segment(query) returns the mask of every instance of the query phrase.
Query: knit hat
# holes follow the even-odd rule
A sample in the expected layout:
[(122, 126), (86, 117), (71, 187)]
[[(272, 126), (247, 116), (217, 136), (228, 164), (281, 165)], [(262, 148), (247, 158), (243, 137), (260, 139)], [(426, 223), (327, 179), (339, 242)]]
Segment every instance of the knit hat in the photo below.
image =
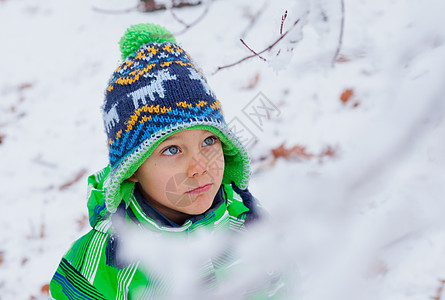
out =
[(233, 183), (241, 189), (247, 188), (250, 175), (250, 164), (247, 152), (239, 140), (228, 127), (223, 117), (220, 103), (209, 86), (205, 77), (187, 53), (177, 44), (172, 34), (162, 26), (151, 24), (140, 24), (129, 27), (120, 41), (123, 62), (112, 75), (105, 93), (105, 101), (103, 107), (104, 124), (108, 140), (110, 175), (106, 183), (105, 201), (109, 212), (114, 213), (122, 200), (127, 201), (135, 183), (126, 181), (141, 165), (159, 144), (169, 136), (181, 130), (194, 129), (202, 129), (207, 130), (218, 136), (222, 143), (225, 162), (225, 166), (222, 183)]

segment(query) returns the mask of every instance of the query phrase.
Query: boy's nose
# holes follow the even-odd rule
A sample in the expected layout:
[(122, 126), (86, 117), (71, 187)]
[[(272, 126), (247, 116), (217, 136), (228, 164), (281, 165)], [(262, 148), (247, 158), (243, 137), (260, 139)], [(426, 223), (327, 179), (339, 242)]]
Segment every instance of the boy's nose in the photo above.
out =
[(188, 168), (187, 173), (188, 176), (191, 177), (204, 174), (207, 170), (207, 163), (205, 157), (199, 152), (191, 157)]

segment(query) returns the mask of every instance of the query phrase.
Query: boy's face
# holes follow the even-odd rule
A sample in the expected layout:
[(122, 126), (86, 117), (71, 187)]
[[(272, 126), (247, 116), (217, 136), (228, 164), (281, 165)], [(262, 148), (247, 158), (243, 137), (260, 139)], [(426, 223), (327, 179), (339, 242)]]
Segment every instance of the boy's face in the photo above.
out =
[(213, 133), (205, 130), (193, 129), (179, 132), (169, 137), (160, 144), (129, 180), (137, 183), (142, 194), (149, 203), (165, 216), (180, 225), (191, 216), (202, 214), (210, 208), (214, 198), (221, 184), (224, 171), (224, 159), (221, 142)]

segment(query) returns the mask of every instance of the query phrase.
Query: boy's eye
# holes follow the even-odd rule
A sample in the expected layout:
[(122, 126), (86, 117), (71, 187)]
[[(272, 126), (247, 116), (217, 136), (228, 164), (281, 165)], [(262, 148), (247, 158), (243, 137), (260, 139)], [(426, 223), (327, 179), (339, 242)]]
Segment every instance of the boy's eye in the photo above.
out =
[(167, 155), (174, 155), (178, 153), (179, 151), (178, 147), (176, 146), (171, 146), (169, 147), (165, 150), (162, 152), (162, 154)]
[(216, 142), (216, 138), (214, 137), (207, 137), (204, 141), (202, 145), (205, 146), (211, 145), (215, 143)]

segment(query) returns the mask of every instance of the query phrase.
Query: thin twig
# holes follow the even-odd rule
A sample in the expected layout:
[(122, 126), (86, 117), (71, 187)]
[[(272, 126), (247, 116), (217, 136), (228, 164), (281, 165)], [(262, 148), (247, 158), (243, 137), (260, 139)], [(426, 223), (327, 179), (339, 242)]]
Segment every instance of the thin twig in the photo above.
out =
[[(258, 55), (258, 57), (264, 61), (268, 61), (266, 59), (259, 55), (245, 43), (243, 39), (240, 39), (240, 40), (246, 48), (247, 48), (254, 54)], [(284, 23), (287, 17), (287, 9), (282, 17), (280, 29), (280, 35), (283, 35), (282, 31), (283, 29)], [(281, 50), (282, 49), (280, 49), (277, 54), (277, 57), (280, 54)]]
[(258, 54), (253, 50), (245, 43), (243, 39), (240, 39), (240, 40), (246, 48), (248, 48), (252, 53), (256, 55), (261, 59), (264, 61), (265, 61), (267, 60)]
[[(205, 17), (209, 10), (209, 2), (207, 2), (205, 6), (205, 8), (202, 14), (196, 19), (191, 23), (187, 23), (178, 17), (175, 13), (172, 8), (178, 8), (174, 6), (169, 8), (169, 10), (173, 18), (178, 22), (184, 26), (184, 29), (180, 31), (173, 34), (175, 36), (177, 36), (183, 34), (192, 27), (194, 26), (201, 21)], [(201, 4), (201, 2), (197, 2), (199, 3), (195, 5)]]
[(255, 24), (263, 12), (266, 8), (269, 2), (265, 1), (262, 6), (250, 19), (250, 21), (248, 25), (244, 30), (241, 35), (241, 38), (245, 38), (245, 37), (250, 30)]
[(184, 26), (184, 27), (188, 29), (191, 26), (188, 24), (177, 16), (174, 12), (173, 9), (173, 7), (170, 7), (169, 10), (173, 18), (178, 22)]
[(245, 57), (241, 59), (236, 62), (220, 67), (218, 67), (216, 71), (211, 75), (213, 75), (220, 71), (220, 70), (232, 67), (245, 61), (249, 59), (254, 57), (259, 56), (265, 52), (270, 50), (278, 44), (298, 23), (299, 21), (299, 19), (295, 21), (292, 26), (273, 43), (263, 50), (255, 54)]
[(280, 29), (280, 35), (282, 35), (283, 25), (284, 27), (284, 22), (287, 17), (287, 9), (282, 17)]
[(334, 67), (335, 63), (340, 52), (340, 51), (342, 44), (344, 29), (344, 19), (345, 13), (344, 0), (340, 0), (341, 2), (341, 23), (340, 30), (339, 39), (335, 54), (332, 60), (332, 67)]

